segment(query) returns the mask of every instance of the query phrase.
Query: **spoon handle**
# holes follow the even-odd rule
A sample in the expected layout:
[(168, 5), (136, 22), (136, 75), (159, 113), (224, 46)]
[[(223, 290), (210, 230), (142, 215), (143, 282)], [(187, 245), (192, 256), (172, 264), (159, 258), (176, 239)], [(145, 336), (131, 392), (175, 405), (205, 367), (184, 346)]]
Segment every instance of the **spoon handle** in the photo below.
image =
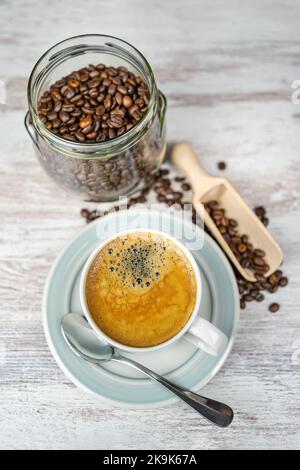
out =
[(219, 402), (199, 395), (191, 391), (185, 389), (173, 383), (142, 365), (126, 357), (118, 355), (113, 355), (111, 359), (115, 361), (124, 363), (137, 369), (167, 388), (168, 389), (208, 420), (216, 425), (220, 427), (226, 427), (230, 425), (234, 416), (233, 410), (228, 406)]

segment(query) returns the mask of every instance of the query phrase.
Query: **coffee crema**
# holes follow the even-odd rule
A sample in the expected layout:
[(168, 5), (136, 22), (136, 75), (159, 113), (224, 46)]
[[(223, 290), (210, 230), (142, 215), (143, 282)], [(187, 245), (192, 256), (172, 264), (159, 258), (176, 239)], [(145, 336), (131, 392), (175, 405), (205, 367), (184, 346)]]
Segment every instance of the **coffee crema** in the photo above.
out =
[(107, 336), (120, 343), (134, 347), (148, 347), (160, 344), (175, 336), (187, 323), (193, 311), (196, 302), (197, 292), (197, 286), (195, 274), (192, 266), (186, 255), (173, 241), (158, 234), (150, 232), (132, 232), (126, 235), (117, 237), (106, 245), (99, 251), (88, 270), (86, 282), (86, 299), (89, 310), (96, 324)]

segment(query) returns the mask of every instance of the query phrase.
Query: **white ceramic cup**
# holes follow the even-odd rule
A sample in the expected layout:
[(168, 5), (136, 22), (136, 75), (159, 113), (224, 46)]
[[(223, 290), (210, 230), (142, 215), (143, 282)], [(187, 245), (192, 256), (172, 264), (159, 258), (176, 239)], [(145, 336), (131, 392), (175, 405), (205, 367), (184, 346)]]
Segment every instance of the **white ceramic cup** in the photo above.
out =
[[(228, 339), (225, 334), (208, 321), (200, 316), (199, 310), (202, 291), (202, 287), (201, 278), (198, 266), (190, 251), (179, 241), (172, 236), (164, 232), (156, 230), (137, 228), (139, 229), (132, 229), (117, 233), (103, 241), (91, 254), (85, 264), (81, 275), (80, 284), (80, 300), (84, 314), (92, 328), (101, 340), (120, 350), (126, 351), (131, 353), (152, 351), (161, 349), (170, 345), (182, 337), (192, 343), (200, 349), (211, 355), (217, 356), (223, 352), (228, 342)], [(192, 267), (195, 275), (197, 287), (197, 293), (195, 305), (192, 313), (188, 321), (182, 329), (174, 336), (168, 340), (155, 346), (145, 347), (133, 347), (117, 342), (104, 333), (95, 322), (88, 308), (86, 298), (86, 280), (89, 268), (97, 254), (110, 242), (120, 236), (124, 236), (129, 233), (155, 233), (166, 239), (170, 240), (181, 249), (186, 256)]]

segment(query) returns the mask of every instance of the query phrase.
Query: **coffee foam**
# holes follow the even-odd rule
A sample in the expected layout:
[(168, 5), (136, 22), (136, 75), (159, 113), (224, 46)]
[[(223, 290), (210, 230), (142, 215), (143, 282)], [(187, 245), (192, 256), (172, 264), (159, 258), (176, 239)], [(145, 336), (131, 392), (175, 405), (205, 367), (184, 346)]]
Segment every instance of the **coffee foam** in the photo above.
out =
[(117, 238), (107, 244), (96, 256), (90, 267), (87, 278), (86, 292), (88, 305), (92, 315), (99, 327), (107, 334), (121, 343), (136, 346), (149, 346), (165, 341), (178, 332), (184, 325), (188, 319), (194, 306), (197, 288), (193, 269), (184, 252), (172, 241), (158, 234), (150, 232), (134, 232)]

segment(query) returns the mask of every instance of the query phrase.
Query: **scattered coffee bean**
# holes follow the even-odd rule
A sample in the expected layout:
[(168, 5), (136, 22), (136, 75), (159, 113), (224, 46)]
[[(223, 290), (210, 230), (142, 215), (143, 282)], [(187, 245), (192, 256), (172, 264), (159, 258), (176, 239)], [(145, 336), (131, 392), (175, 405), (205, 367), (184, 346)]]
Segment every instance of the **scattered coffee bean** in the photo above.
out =
[(264, 217), (266, 213), (266, 211), (264, 207), (262, 206), (257, 206), (259, 207), (255, 207), (254, 210), (255, 214), (259, 217)]
[(256, 301), (258, 302), (262, 302), (264, 299), (264, 295), (263, 294), (259, 294), (258, 296), (257, 294)]
[(269, 310), (271, 313), (275, 313), (280, 309), (280, 305), (277, 303), (273, 303), (269, 305)]
[(176, 176), (174, 179), (175, 182), (184, 182), (185, 181), (185, 177)]
[(87, 221), (90, 215), (90, 211), (88, 209), (84, 208), (81, 211), (81, 216), (85, 218)]
[(287, 277), (281, 277), (279, 281), (279, 283), (280, 287), (284, 287), (288, 284), (288, 280)]
[(226, 163), (223, 161), (219, 161), (217, 165), (218, 169), (222, 171), (226, 169)]
[(181, 186), (182, 190), (185, 191), (190, 191), (191, 189), (191, 185), (188, 183), (183, 183)]

